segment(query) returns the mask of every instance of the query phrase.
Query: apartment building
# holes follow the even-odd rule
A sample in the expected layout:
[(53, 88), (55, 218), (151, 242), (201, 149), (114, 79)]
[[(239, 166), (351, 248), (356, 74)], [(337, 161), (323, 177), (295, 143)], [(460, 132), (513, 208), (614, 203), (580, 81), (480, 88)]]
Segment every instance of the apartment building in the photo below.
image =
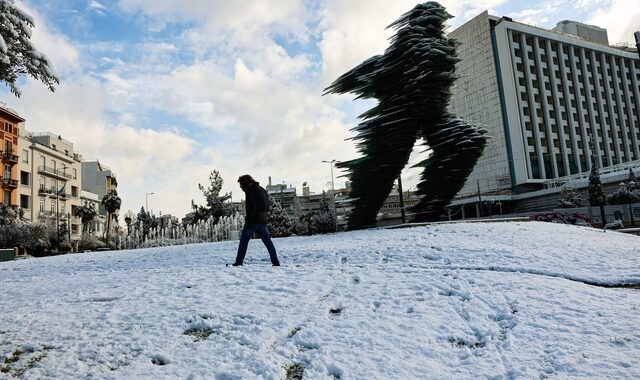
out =
[(458, 49), (461, 60), (457, 67), (459, 78), (454, 87), (450, 110), (458, 116), (487, 129), (491, 138), (485, 151), (465, 184), (452, 203), (453, 208), (468, 205), (467, 215), (484, 214), (474, 206), (481, 199), (490, 199), (508, 212), (551, 207), (549, 194), (558, 193), (563, 185), (585, 183), (593, 161), (601, 171), (603, 184), (617, 183), (628, 174), (628, 170), (640, 171), (640, 63), (636, 50), (609, 46), (605, 29), (570, 21), (561, 21), (553, 31), (523, 24), (506, 17), (496, 17), (484, 12), (449, 34), (463, 44)]
[[(82, 162), (82, 190), (96, 194), (101, 201), (105, 195), (112, 191), (117, 191), (117, 183), (116, 174), (108, 167), (96, 160)], [(107, 212), (101, 202), (97, 211), (102, 215), (107, 216)]]
[(0, 107), (0, 160), (2, 167), (0, 187), (0, 202), (7, 205), (18, 207), (18, 194), (17, 190), (18, 186), (18, 171), (17, 166), (19, 158), (18, 151), (19, 142), (18, 138), (20, 131), (24, 124), (25, 120), (14, 111), (4, 107)]
[(19, 173), (20, 184), (17, 192), (20, 200), (19, 206), (24, 210), (23, 218), (36, 222), (40, 222), (53, 226), (59, 223), (69, 223), (72, 240), (78, 239), (81, 232), (81, 220), (75, 216), (75, 208), (82, 204), (80, 199), (81, 183), (81, 168), (82, 156), (73, 150), (73, 143), (55, 134), (48, 132), (36, 133), (21, 129), (19, 136), (19, 144), (21, 152), (21, 157), (17, 169)]

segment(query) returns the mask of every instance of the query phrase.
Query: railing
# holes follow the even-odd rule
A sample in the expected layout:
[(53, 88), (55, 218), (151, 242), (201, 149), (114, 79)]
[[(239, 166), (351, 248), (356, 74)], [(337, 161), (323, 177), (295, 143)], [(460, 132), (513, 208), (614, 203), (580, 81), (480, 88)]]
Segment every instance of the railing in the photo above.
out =
[(8, 151), (2, 154), (2, 158), (7, 161), (18, 163), (19, 156), (16, 155)]
[(47, 194), (51, 194), (52, 193), (52, 189), (47, 189), (41, 186), (39, 189), (39, 195)]
[(64, 171), (57, 169), (52, 168), (45, 166), (39, 166), (38, 168), (39, 172), (45, 173), (68, 179), (73, 179), (73, 176), (70, 174), (68, 174)]
[(1, 181), (2, 184), (6, 186), (13, 187), (18, 187), (18, 181), (14, 179), (10, 178), (3, 177)]

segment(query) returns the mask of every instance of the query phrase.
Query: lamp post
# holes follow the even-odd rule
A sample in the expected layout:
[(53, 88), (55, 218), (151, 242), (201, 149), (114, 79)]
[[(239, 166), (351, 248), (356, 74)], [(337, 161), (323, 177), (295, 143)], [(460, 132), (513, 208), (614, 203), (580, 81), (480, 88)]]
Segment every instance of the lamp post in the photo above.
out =
[(635, 39), (636, 43), (637, 51), (640, 57), (640, 31), (636, 31), (634, 34)]
[(149, 192), (151, 193), (147, 193), (145, 194), (146, 208), (146, 212), (149, 213), (148, 200), (148, 196), (151, 195), (156, 194), (153, 192)]
[(323, 163), (329, 163), (330, 165), (331, 175), (332, 197), (333, 214), (334, 218), (334, 231), (337, 231), (337, 214), (335, 200), (335, 189), (334, 185), (333, 166), (334, 164), (340, 162), (334, 159), (330, 161), (326, 160), (322, 160)]
[[(56, 238), (57, 246), (58, 250), (60, 250), (60, 230), (59, 207), (59, 198), (62, 192), (61, 190), (65, 188), (66, 184), (66, 169), (67, 167), (65, 163), (63, 163), (63, 173), (64, 181), (63, 188), (59, 188), (58, 182), (58, 178), (56, 176), (56, 190), (55, 188), (56, 194), (56, 232), (57, 240)], [(56, 169), (53, 169), (55, 175), (59, 175)]]

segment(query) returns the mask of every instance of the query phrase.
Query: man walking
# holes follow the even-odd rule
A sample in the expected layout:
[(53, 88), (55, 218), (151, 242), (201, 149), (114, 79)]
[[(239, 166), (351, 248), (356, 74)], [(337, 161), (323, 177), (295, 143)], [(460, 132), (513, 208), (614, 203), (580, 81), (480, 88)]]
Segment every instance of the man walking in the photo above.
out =
[(245, 222), (240, 239), (236, 260), (232, 265), (235, 266), (242, 266), (246, 253), (249, 242), (254, 233), (258, 234), (268, 251), (273, 266), (280, 266), (275, 247), (271, 240), (267, 226), (267, 222), (266, 213), (269, 207), (269, 203), (268, 196), (265, 189), (260, 186), (250, 175), (243, 175), (239, 177), (238, 182), (241, 188), (245, 193), (245, 201), (246, 215)]

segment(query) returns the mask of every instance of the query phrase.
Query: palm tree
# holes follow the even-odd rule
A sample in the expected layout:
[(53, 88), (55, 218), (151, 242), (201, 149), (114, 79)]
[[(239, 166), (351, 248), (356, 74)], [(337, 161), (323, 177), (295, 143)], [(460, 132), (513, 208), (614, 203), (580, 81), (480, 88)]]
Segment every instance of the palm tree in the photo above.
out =
[(106, 241), (109, 242), (109, 237), (112, 215), (118, 210), (119, 210), (122, 202), (120, 197), (118, 197), (116, 190), (112, 190), (102, 198), (101, 204), (104, 206), (108, 213), (107, 224), (106, 237)]
[(83, 227), (83, 234), (88, 232), (88, 224), (93, 221), (97, 213), (93, 204), (85, 203), (85, 205), (78, 207), (75, 212), (75, 216), (81, 218), (82, 223)]

